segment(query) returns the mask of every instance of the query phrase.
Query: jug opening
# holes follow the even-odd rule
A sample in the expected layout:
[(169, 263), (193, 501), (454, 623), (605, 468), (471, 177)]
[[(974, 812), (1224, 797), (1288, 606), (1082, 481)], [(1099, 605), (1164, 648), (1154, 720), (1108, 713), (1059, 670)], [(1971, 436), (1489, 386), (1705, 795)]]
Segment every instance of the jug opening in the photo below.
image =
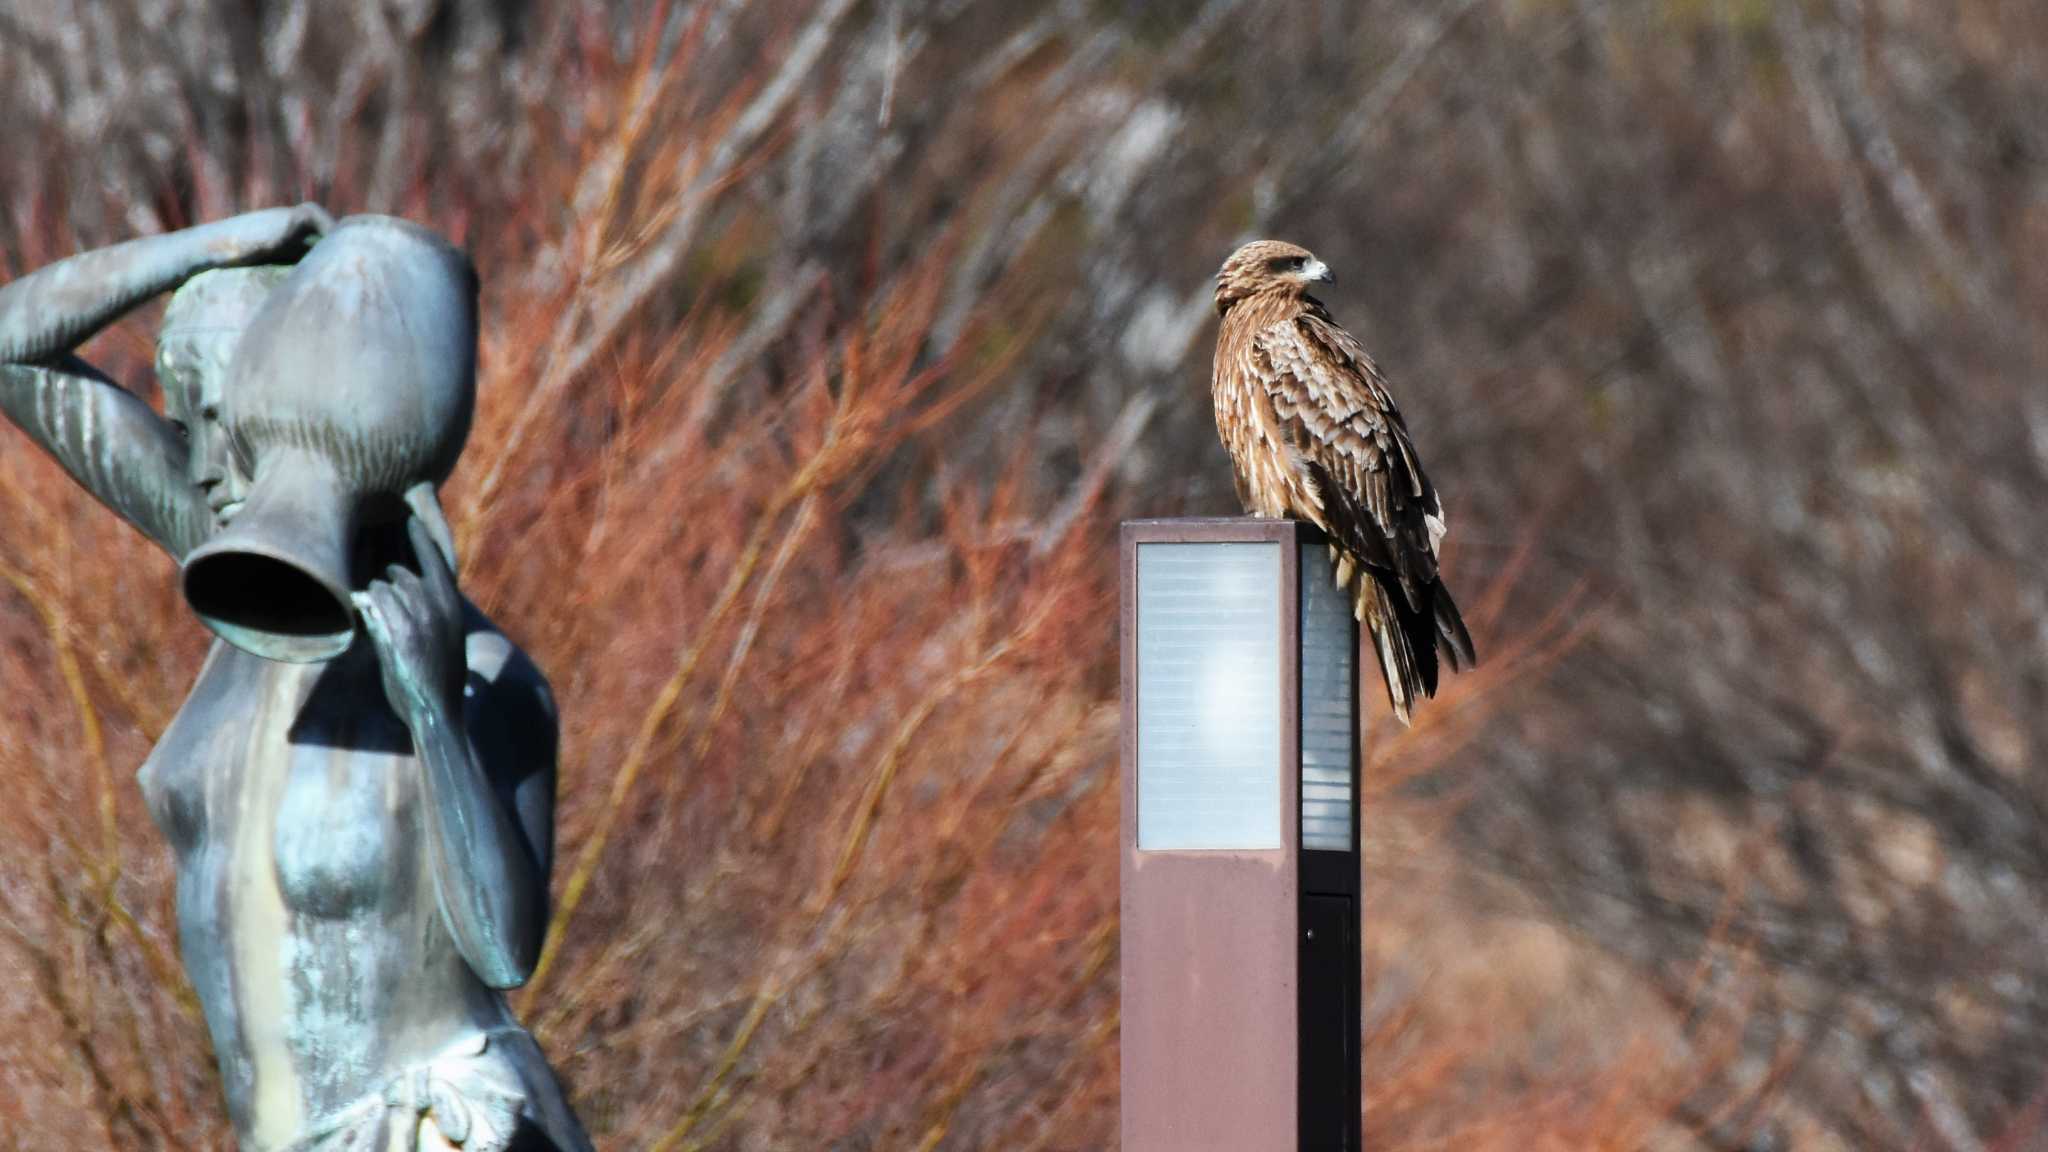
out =
[(195, 558), (185, 574), (185, 593), (195, 612), (224, 637), (250, 647), (236, 637), (262, 636), (262, 654), (278, 659), (309, 662), (331, 658), (348, 648), (353, 632), (353, 610), (318, 579), (289, 562), (256, 553), (231, 551)]

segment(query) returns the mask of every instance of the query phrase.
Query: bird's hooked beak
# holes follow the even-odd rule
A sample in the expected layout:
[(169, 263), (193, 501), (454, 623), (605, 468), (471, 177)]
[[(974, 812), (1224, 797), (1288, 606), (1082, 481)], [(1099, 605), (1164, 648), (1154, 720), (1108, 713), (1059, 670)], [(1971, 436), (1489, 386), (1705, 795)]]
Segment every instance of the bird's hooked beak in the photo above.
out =
[(1320, 260), (1312, 258), (1303, 266), (1300, 274), (1303, 281), (1328, 284), (1334, 284), (1334, 276), (1329, 267)]

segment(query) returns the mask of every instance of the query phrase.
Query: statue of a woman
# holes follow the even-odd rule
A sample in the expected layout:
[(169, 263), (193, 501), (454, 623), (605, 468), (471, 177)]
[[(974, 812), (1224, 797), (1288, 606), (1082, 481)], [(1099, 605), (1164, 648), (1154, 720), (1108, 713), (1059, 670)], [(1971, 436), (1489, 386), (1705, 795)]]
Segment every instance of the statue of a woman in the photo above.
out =
[[(177, 855), (180, 950), (207, 1019), (240, 1146), (248, 1150), (589, 1148), (537, 1045), (512, 1017), (501, 993), (529, 977), (545, 932), (558, 725), (545, 680), (524, 654), (456, 590), (451, 542), (434, 493), (467, 432), (467, 393), (457, 414), (405, 476), (381, 476), (389, 501), (335, 494), (349, 548), (343, 637), (333, 646), (270, 659), (224, 641), (213, 645), (190, 696), (138, 774), (148, 808)], [(376, 219), (333, 222), (311, 205), (259, 212), (78, 255), (0, 287), (0, 409), (100, 500), (180, 561), (225, 538), (243, 508), (307, 498), (385, 448), (389, 430), (354, 437), (349, 414), (364, 408), (402, 416), (425, 404), (407, 372), (365, 380), (334, 358), (367, 344), (377, 365), (453, 356), (459, 363), (426, 366), (446, 387), (471, 387), (475, 285), (465, 260), (420, 228)], [(156, 355), (167, 413), (160, 415), (72, 354), (81, 343), (143, 301), (172, 290)], [(416, 307), (377, 295), (414, 272), (375, 263), (425, 253), (428, 282), (462, 307)], [(231, 562), (217, 567), (208, 592), (217, 607), (281, 589), (270, 574)], [(329, 406), (328, 428), (308, 432), (307, 388), (346, 391)], [(238, 634), (200, 610), (223, 637)]]

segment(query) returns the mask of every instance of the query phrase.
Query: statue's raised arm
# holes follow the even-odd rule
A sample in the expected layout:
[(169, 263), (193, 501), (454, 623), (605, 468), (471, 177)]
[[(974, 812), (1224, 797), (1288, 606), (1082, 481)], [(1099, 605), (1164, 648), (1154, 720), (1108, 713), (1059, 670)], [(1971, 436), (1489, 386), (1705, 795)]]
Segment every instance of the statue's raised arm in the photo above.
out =
[[(93, 495), (179, 559), (210, 535), (231, 492), (232, 459), (218, 419), (218, 383), (241, 327), (284, 270), (268, 266), (291, 263), (332, 224), (324, 210), (310, 204), (256, 212), (75, 255), (0, 286), (0, 411), (48, 452)], [(134, 307), (170, 290), (175, 292), (156, 355), (169, 413), (163, 417), (74, 354), (79, 346)]]

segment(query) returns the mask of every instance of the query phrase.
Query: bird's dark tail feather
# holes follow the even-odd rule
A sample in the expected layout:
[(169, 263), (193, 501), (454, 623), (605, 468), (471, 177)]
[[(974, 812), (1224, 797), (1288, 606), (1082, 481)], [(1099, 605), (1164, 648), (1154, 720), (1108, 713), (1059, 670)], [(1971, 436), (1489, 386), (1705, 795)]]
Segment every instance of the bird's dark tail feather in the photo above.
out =
[(1454, 672), (1475, 667), (1476, 656), (1471, 637), (1451, 596), (1439, 581), (1430, 585), (1422, 598), (1425, 608), (1412, 607), (1405, 596), (1389, 593), (1385, 585), (1370, 573), (1360, 571), (1354, 591), (1356, 614), (1372, 639), (1379, 658), (1390, 704), (1397, 718), (1405, 725), (1410, 724), (1412, 710), (1418, 699), (1433, 697), (1439, 683), (1440, 657)]
[(1411, 686), (1420, 692), (1411, 692), (1411, 696), (1433, 697), (1438, 684), (1439, 666), (1436, 643), (1435, 625), (1428, 611), (1429, 591), (1424, 590), (1422, 610), (1412, 606), (1404, 596), (1389, 594), (1388, 599), (1393, 605), (1405, 645), (1410, 654), (1410, 664), (1415, 674)]
[(1453, 672), (1462, 672), (1476, 667), (1477, 660), (1473, 642), (1459, 611), (1446, 587), (1439, 581), (1433, 587), (1433, 601), (1435, 628), (1435, 643)]
[(1426, 654), (1427, 665), (1418, 660), (1418, 650), (1413, 641), (1415, 633), (1407, 618), (1412, 612), (1401, 597), (1389, 594), (1384, 584), (1369, 573), (1359, 571), (1354, 588), (1355, 611), (1363, 629), (1370, 635), (1381, 665), (1382, 676), (1394, 714), (1403, 725), (1410, 724), (1413, 702), (1432, 691), (1436, 672), (1433, 646), (1419, 649)]

